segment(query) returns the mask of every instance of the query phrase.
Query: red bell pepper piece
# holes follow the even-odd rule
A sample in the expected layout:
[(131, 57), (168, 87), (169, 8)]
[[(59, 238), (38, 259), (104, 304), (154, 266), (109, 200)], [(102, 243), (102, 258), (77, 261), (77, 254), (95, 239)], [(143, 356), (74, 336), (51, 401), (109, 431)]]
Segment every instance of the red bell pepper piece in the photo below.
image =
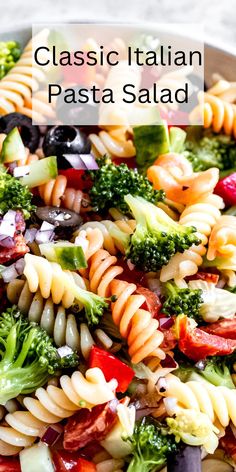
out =
[(6, 457), (0, 456), (0, 472), (21, 472), (20, 462), (18, 457)]
[(59, 175), (64, 175), (67, 179), (67, 186), (73, 188), (77, 190), (87, 191), (88, 190), (92, 187), (92, 182), (89, 176), (86, 175), (84, 170), (80, 170), (72, 168), (71, 168), (59, 170)]
[[(75, 472), (96, 472), (96, 465), (93, 463), (84, 459), (85, 458), (78, 457), (78, 453), (73, 453), (66, 451), (62, 450), (58, 450), (53, 453), (53, 460), (56, 472), (68, 472), (66, 471)], [(5, 472), (9, 471), (6, 468)], [(20, 468), (19, 471), (20, 472)]]
[(217, 184), (215, 188), (215, 193), (221, 196), (223, 199), (226, 205), (229, 206), (236, 205), (236, 172), (235, 172), (221, 179)]
[(92, 368), (97, 367), (101, 369), (107, 381), (115, 378), (118, 382), (117, 391), (124, 393), (127, 389), (134, 376), (134, 371), (128, 366), (124, 363), (108, 352), (100, 348), (93, 346), (90, 352), (89, 363), (89, 367)]
[(216, 335), (210, 334), (206, 332), (199, 328), (192, 328), (189, 323), (189, 319), (185, 316), (181, 317), (182, 318), (178, 317), (177, 321), (179, 329), (179, 339), (178, 346), (181, 352), (182, 352), (190, 359), (196, 361), (204, 359), (208, 356), (213, 356), (217, 355), (221, 356), (231, 354), (236, 348), (236, 341), (231, 339), (226, 339)]

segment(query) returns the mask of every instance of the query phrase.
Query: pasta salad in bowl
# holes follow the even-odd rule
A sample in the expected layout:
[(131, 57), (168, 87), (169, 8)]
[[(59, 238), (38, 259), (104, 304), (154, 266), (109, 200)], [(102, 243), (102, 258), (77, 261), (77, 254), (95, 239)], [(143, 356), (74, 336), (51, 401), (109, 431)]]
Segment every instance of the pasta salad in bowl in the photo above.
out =
[[(68, 470), (80, 472), (165, 472), (234, 471), (236, 466), (236, 159), (236, 82), (218, 72), (213, 77), (192, 114), (204, 113), (204, 126), (172, 126), (168, 125), (168, 110), (159, 125), (93, 127), (72, 125), (38, 126), (32, 124), (32, 41), (19, 43), (13, 35), (0, 43), (0, 240), (0, 290), (1, 302), (0, 327), (0, 470), (16, 472), (63, 472)], [(175, 86), (176, 78), (170, 77), (170, 82)]]

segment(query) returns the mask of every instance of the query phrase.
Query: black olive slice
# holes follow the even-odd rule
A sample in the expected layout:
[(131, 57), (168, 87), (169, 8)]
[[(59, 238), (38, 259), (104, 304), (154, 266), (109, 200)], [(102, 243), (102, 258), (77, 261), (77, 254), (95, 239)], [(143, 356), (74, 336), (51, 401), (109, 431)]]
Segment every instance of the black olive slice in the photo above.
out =
[(91, 149), (91, 144), (86, 135), (78, 128), (74, 126), (55, 126), (50, 129), (45, 136), (43, 143), (43, 149), (45, 156), (56, 155), (57, 157), (61, 157), (65, 154), (89, 154)]
[(55, 225), (57, 227), (77, 227), (81, 225), (83, 221), (80, 215), (72, 211), (67, 209), (50, 206), (45, 206), (43, 207), (38, 207), (36, 211), (36, 215), (38, 219), (42, 221), (46, 221), (51, 224)]
[(28, 117), (20, 113), (15, 112), (4, 116), (0, 117), (0, 132), (7, 134), (14, 128), (16, 127), (19, 129), (24, 145), (29, 148), (30, 152), (34, 152), (38, 148), (40, 139), (40, 131), (38, 126), (32, 124), (32, 120)]

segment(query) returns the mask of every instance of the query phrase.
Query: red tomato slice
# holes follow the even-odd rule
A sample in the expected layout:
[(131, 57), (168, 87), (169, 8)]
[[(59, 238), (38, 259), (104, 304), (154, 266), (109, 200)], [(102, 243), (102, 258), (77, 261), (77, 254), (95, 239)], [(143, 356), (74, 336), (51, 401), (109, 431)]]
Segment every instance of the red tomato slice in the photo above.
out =
[(127, 389), (134, 376), (134, 371), (130, 367), (108, 352), (93, 345), (90, 352), (89, 363), (89, 368), (97, 367), (101, 369), (107, 381), (115, 378), (118, 382), (117, 391), (124, 393)]
[(147, 288), (142, 286), (138, 284), (136, 291), (137, 294), (142, 295), (146, 298), (146, 303), (141, 307), (151, 313), (153, 318), (156, 318), (162, 306), (159, 298), (156, 293), (153, 292)]
[(189, 325), (188, 318), (183, 316), (182, 319), (178, 320), (179, 332), (179, 339), (178, 346), (181, 352), (182, 352), (190, 359), (196, 361), (204, 359), (208, 356), (220, 355), (221, 356), (231, 354), (236, 348), (236, 341), (231, 339), (225, 339), (217, 335), (209, 334), (201, 329), (197, 328), (192, 329)]
[(234, 319), (226, 320), (220, 320), (205, 327), (201, 328), (201, 329), (210, 334), (212, 334), (225, 338), (229, 339), (236, 340), (236, 318), (232, 318)]
[(66, 84), (81, 85), (91, 85), (95, 78), (96, 73), (96, 69), (95, 67), (91, 67), (86, 64), (84, 64), (79, 67), (72, 65), (62, 67), (63, 78), (66, 83)]
[(78, 453), (73, 453), (63, 450), (58, 450), (53, 453), (53, 459), (54, 465), (56, 469), (56, 472), (64, 472), (68, 471), (73, 472), (95, 472), (96, 468), (95, 464), (80, 457), (78, 457)]
[(21, 472), (20, 462), (18, 457), (14, 457), (10, 458), (11, 457), (6, 457), (0, 456), (0, 472)]

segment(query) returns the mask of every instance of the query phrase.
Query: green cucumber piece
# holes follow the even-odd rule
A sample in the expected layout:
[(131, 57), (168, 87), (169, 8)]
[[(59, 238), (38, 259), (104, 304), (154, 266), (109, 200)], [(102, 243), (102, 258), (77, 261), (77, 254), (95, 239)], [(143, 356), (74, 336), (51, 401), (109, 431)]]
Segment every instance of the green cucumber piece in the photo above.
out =
[(152, 165), (159, 155), (169, 152), (169, 136), (167, 124), (163, 121), (160, 123), (155, 125), (147, 126), (138, 126), (133, 128), (134, 136), (134, 143), (136, 150), (136, 159), (137, 165), (140, 170), (145, 173), (148, 167)]
[(44, 443), (40, 443), (24, 449), (19, 453), (21, 470), (23, 472), (54, 472), (54, 468), (50, 450), (48, 446)]
[(21, 136), (17, 127), (15, 127), (10, 131), (6, 137), (3, 142), (1, 154), (1, 161), (4, 163), (8, 163), (19, 160), (23, 159), (26, 157), (26, 153), (24, 145)]
[(169, 131), (170, 149), (171, 152), (179, 153), (184, 150), (183, 149), (184, 141), (185, 143), (187, 133), (182, 129), (178, 127), (171, 127)]
[(82, 247), (69, 242), (63, 242), (51, 243), (44, 243), (39, 245), (40, 250), (41, 254), (47, 258), (51, 262), (56, 262), (61, 265), (62, 269), (67, 270), (75, 270), (87, 267), (87, 262)]
[(29, 165), (29, 174), (21, 178), (20, 181), (23, 185), (27, 185), (30, 189), (31, 188), (47, 183), (50, 180), (56, 178), (58, 174), (57, 165), (57, 160), (56, 156), (51, 156), (42, 159), (38, 161), (36, 161)]

